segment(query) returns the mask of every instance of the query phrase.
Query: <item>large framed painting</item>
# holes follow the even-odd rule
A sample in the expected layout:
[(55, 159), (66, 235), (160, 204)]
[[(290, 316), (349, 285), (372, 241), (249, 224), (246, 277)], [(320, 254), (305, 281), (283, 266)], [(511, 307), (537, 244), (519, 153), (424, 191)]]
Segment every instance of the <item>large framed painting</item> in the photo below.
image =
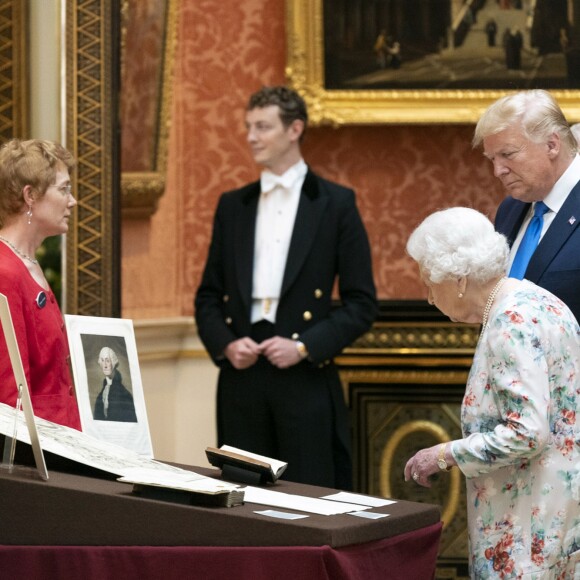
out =
[(474, 123), (491, 102), (509, 92), (535, 88), (553, 91), (570, 123), (580, 121), (580, 0), (287, 0), (287, 75), (289, 83), (304, 95), (314, 124), (437, 123)]

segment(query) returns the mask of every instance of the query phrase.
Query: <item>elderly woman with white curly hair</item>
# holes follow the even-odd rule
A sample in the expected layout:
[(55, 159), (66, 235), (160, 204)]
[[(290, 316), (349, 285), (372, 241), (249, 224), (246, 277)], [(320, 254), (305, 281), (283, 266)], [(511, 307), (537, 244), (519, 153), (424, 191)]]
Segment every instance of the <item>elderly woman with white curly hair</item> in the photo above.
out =
[(457, 466), (466, 477), (470, 552), (470, 574), (472, 578), (565, 579), (580, 579), (580, 327), (568, 307), (552, 294), (528, 281), (504, 277), (509, 251), (505, 238), (495, 231), (490, 221), (477, 211), (465, 208), (453, 208), (433, 213), (421, 223), (408, 240), (407, 251), (419, 265), (421, 277), (428, 289), (430, 302), (455, 321), (483, 324), (461, 409), (462, 438), (419, 451), (405, 465), (405, 479), (429, 488), (429, 476)]

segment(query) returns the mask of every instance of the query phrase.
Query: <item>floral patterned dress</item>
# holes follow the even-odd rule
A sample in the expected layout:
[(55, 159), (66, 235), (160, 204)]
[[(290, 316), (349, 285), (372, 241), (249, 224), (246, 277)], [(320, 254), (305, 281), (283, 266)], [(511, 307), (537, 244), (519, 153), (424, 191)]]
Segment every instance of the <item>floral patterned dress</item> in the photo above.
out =
[(467, 495), (471, 577), (477, 579), (580, 580), (580, 328), (568, 308), (552, 294), (524, 280), (517, 288), (497, 301), (492, 310), (488, 328), (484, 329), (476, 350), (462, 406), (463, 439), (451, 443), (451, 451), (467, 481)]

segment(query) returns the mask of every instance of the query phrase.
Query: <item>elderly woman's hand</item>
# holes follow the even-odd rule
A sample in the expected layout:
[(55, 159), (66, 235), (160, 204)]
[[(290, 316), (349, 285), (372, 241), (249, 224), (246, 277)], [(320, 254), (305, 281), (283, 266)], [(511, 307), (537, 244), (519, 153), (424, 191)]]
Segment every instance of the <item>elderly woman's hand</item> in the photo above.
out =
[(421, 450), (408, 460), (404, 471), (405, 481), (413, 480), (418, 484), (425, 487), (431, 487), (431, 483), (428, 478), (435, 473), (440, 471), (437, 462), (440, 449), (440, 444), (435, 446)]

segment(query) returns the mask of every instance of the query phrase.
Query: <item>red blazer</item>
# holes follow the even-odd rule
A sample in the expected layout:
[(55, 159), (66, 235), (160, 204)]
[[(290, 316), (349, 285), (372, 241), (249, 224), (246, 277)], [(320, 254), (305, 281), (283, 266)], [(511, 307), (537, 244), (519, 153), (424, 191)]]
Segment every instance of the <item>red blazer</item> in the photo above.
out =
[[(36, 283), (22, 262), (4, 243), (0, 243), (0, 292), (7, 297), (35, 415), (53, 422), (81, 430), (81, 426), (78, 408), (68, 364), (69, 358), (69, 348), (63, 318), (53, 293), (44, 289)], [(4, 334), (0, 332), (0, 402), (14, 406), (17, 398), (17, 388), (12, 369)], [(42, 291), (46, 295), (45, 307), (40, 308), (36, 300)]]

